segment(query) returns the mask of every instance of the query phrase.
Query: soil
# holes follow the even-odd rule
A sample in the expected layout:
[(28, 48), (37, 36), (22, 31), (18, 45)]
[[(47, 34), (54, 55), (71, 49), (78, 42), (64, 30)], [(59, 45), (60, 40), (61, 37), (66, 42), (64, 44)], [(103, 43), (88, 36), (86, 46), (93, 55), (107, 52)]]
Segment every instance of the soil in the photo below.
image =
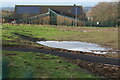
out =
[(96, 63), (92, 63), (87, 61), (86, 63), (86, 61), (78, 60), (73, 60), (67, 59), (68, 61), (73, 63), (79, 66), (83, 69), (86, 69), (94, 74), (97, 74), (95, 75), (99, 76), (107, 78), (110, 78), (108, 79), (113, 78), (114, 79), (115, 77), (115, 80), (116, 80), (117, 77), (119, 80), (120, 76), (119, 77), (120, 73), (120, 66), (111, 65), (107, 64)]
[(56, 27), (56, 28), (66, 31), (77, 31), (86, 32), (99, 31), (118, 31), (118, 29), (116, 28), (110, 28), (109, 30), (105, 28), (105, 29), (100, 28), (102, 29), (92, 28), (88, 28), (76, 27)]

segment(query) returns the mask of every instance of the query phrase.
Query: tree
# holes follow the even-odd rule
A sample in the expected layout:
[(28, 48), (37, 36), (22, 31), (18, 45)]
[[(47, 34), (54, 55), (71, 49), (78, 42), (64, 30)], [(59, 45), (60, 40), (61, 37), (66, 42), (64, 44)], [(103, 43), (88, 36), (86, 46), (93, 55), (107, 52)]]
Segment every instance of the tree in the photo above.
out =
[(119, 26), (120, 26), (120, 0), (118, 3), (118, 17), (117, 21)]
[(117, 20), (118, 14), (118, 3), (116, 2), (100, 2), (100, 3), (96, 5), (96, 6), (91, 9), (91, 11), (87, 12), (87, 17), (89, 17), (93, 19), (93, 21), (100, 22), (100, 23), (104, 23), (104, 25), (107, 24), (105, 25), (109, 25), (108, 22), (115, 24)]
[(9, 10), (2, 10), (0, 13), (2, 14), (2, 18), (3, 22), (9, 22), (10, 19), (13, 19), (14, 15), (14, 12)]

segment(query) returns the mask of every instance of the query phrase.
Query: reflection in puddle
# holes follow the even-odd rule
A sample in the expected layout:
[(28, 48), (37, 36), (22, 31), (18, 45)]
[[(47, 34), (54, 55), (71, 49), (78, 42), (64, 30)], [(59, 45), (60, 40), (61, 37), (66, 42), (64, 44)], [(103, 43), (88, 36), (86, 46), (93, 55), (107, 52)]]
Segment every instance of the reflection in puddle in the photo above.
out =
[(75, 41), (39, 41), (36, 43), (46, 46), (56, 48), (60, 48), (70, 50), (77, 51), (90, 52), (97, 54), (103, 54), (108, 53), (105, 51), (109, 50), (111, 50), (106, 48), (100, 47), (100, 46), (96, 44), (83, 42)]

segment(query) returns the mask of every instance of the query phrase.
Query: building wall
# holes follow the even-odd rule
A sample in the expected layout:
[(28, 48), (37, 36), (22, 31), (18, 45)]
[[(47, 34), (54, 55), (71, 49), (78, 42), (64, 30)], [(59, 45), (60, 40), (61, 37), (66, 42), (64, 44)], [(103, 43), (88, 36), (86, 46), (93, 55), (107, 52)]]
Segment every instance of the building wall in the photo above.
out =
[(42, 11), (40, 11), (40, 7), (36, 6), (19, 6), (17, 7), (16, 8), (16, 14), (32, 14), (30, 15), (34, 14), (38, 14)]
[(57, 12), (61, 14), (63, 14), (70, 17), (75, 17), (76, 13), (76, 9), (77, 9), (77, 13), (78, 19), (84, 18), (83, 17), (83, 11), (82, 6), (75, 6), (77, 7), (71, 6), (51, 6), (45, 5), (47, 6), (37, 5), (39, 6), (35, 5), (16, 5), (15, 8), (15, 17), (20, 18), (24, 15), (27, 14), (25, 15), (29, 15), (34, 16), (34, 15), (47, 13), (49, 8), (56, 11)]

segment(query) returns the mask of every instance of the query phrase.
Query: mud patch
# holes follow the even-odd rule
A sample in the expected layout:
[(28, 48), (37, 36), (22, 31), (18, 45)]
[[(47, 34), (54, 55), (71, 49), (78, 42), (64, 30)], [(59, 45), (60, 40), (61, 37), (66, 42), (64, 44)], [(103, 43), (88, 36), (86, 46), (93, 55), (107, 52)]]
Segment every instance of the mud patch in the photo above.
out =
[(37, 41), (46, 41), (46, 39), (44, 38), (33, 38), (33, 36), (29, 37), (31, 36), (28, 36), (16, 33), (12, 33), (18, 36), (23, 39), (30, 41), (36, 42)]
[(5, 56), (16, 56), (18, 54), (5, 54)]
[(52, 57), (54, 58), (41, 58), (37, 57), (34, 59), (43, 59), (46, 60), (55, 59), (57, 58)]
[(71, 62), (79, 66), (83, 69), (85, 69), (93, 73), (93, 74), (97, 74), (95, 75), (107, 78), (116, 78), (114, 79), (118, 78), (119, 80), (120, 76), (119, 77), (120, 73), (120, 66), (110, 65), (106, 64), (96, 63), (88, 62), (80, 60), (73, 60), (67, 59), (67, 61)]

